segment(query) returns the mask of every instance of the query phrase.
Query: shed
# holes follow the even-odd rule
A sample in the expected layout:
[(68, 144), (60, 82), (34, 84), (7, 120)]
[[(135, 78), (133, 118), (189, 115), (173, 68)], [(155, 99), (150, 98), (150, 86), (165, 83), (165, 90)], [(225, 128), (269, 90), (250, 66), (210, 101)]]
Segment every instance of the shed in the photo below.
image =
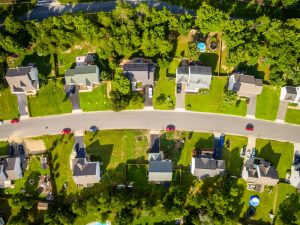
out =
[(48, 210), (48, 203), (44, 202), (38, 202), (37, 209), (39, 210), (43, 210), (44, 211)]

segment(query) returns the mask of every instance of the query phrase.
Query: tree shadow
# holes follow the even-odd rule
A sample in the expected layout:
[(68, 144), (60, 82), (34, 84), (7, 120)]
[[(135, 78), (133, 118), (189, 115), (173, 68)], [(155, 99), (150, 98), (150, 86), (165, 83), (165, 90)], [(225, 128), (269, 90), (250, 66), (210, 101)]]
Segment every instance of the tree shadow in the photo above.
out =
[(213, 153), (214, 141), (214, 136), (212, 135), (207, 139), (201, 138), (200, 137), (197, 141), (194, 146), (195, 149), (199, 149), (200, 150), (204, 148), (205, 149), (210, 150), (210, 148)]
[(199, 60), (206, 66), (212, 67), (211, 68), (213, 73), (216, 70), (218, 62), (218, 54), (214, 53), (201, 53)]
[(239, 65), (238, 63), (237, 69), (238, 71), (248, 75), (252, 75), (256, 77), (254, 78), (264, 79), (265, 73), (263, 71), (259, 71), (258, 68), (258, 64), (256, 64), (252, 66), (250, 66), (244, 63), (240, 63)]
[(259, 150), (258, 155), (260, 157), (271, 162), (271, 164), (277, 168), (281, 155), (280, 153), (275, 153), (270, 142), (269, 142)]
[(86, 151), (90, 158), (90, 161), (98, 161), (102, 163), (102, 164), (100, 167), (101, 171), (106, 172), (108, 166), (111, 158), (114, 145), (115, 144), (109, 144), (101, 145), (100, 141), (98, 140), (96, 140), (92, 142), (86, 147)]

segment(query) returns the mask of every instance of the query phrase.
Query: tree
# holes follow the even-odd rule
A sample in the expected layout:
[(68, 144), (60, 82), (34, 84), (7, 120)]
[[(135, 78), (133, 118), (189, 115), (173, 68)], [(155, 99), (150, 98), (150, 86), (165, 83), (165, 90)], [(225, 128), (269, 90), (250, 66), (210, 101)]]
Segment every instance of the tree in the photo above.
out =
[(4, 21), (5, 30), (11, 34), (17, 35), (15, 34), (17, 34), (22, 30), (24, 29), (24, 26), (17, 20), (11, 15), (10, 15), (6, 17)]
[(101, 80), (105, 81), (110, 80), (111, 80), (111, 76), (112, 77), (111, 73), (108, 72), (103, 70), (102, 72), (101, 70), (101, 75), (100, 76)]
[(231, 104), (235, 104), (238, 98), (238, 95), (234, 92), (231, 90), (226, 90), (228, 89), (224, 90), (224, 94), (223, 99), (225, 100), (222, 100), (226, 103)]
[(189, 14), (185, 14), (180, 16), (179, 21), (178, 30), (179, 34), (183, 35), (187, 35), (191, 29), (193, 25), (193, 21), (194, 21), (191, 15)]
[(128, 95), (130, 93), (131, 89), (131, 84), (130, 80), (123, 75), (124, 74), (116, 73), (113, 82), (113, 89), (117, 91), (121, 94), (124, 95)]
[(210, 32), (219, 32), (223, 31), (226, 26), (227, 20), (229, 19), (229, 15), (211, 6), (204, 2), (200, 8), (197, 12), (197, 18), (195, 22), (195, 23), (203, 34), (207, 34)]
[(295, 225), (300, 223), (300, 196), (295, 193), (294, 193), (284, 200), (279, 206), (279, 210), (278, 214), (280, 221), (284, 224)]
[(195, 42), (192, 42), (188, 43), (188, 44), (187, 48), (185, 52), (185, 57), (186, 57), (194, 61), (198, 61), (201, 54), (198, 48), (196, 43)]

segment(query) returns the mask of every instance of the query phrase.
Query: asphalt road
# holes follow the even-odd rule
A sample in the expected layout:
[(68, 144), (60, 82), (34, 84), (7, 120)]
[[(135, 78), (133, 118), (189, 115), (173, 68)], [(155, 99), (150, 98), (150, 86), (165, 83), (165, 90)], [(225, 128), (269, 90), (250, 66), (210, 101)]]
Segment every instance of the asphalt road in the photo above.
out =
[[(89, 3), (67, 4), (54, 6), (42, 7), (36, 7), (30, 11), (26, 14), (20, 17), (21, 20), (42, 20), (48, 17), (54, 16), (58, 16), (62, 15), (67, 12), (74, 13), (82, 12), (89, 13), (93, 13), (97, 12), (102, 11), (108, 12), (116, 8), (116, 1), (110, 1), (108, 2), (95, 2)], [(195, 16), (195, 11), (191, 10), (187, 10), (182, 7), (173, 5), (163, 2), (157, 2), (148, 0), (147, 3), (150, 7), (154, 7), (158, 9), (162, 9), (165, 7), (173, 13), (176, 14), (182, 14), (188, 12)], [(144, 1), (140, 0), (126, 0), (130, 5), (135, 6)]]
[[(0, 126), (0, 139), (6, 139), (16, 137), (28, 137), (49, 134), (60, 134), (63, 128), (70, 128), (73, 130), (78, 130), (89, 129), (90, 126), (94, 125), (101, 129), (163, 129), (170, 124), (175, 125), (177, 130), (203, 131), (206, 132), (219, 132), (227, 134), (233, 134), (246, 136), (251, 135), (261, 138), (280, 140), (300, 143), (300, 126), (297, 126), (272, 122), (225, 115), (188, 112), (168, 111), (127, 111), (119, 112), (104, 111), (96, 112), (73, 114), (68, 114), (35, 118), (21, 120), (19, 124), (10, 124), (7, 122)], [(254, 131), (246, 131), (245, 127), (248, 122), (254, 124)]]

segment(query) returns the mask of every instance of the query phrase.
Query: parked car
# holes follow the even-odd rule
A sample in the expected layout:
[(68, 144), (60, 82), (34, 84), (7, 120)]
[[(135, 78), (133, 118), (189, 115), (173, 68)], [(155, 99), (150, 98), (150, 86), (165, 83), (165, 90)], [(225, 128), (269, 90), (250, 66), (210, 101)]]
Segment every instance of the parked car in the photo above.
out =
[(177, 84), (177, 93), (181, 93), (182, 87), (182, 85), (181, 84)]
[(76, 85), (73, 85), (69, 86), (69, 91), (70, 95), (76, 94), (75, 93), (75, 89), (76, 91), (75, 86)]
[(0, 120), (0, 125), (4, 124), (3, 123), (3, 120)]
[(13, 156), (14, 154), (14, 148), (12, 144), (10, 144), (8, 150), (10, 156)]
[(96, 126), (91, 126), (89, 130), (89, 132), (94, 132), (98, 131), (98, 127)]
[(25, 153), (23, 145), (18, 145), (18, 149), (20, 154), (23, 155), (24, 155), (24, 151)]
[(19, 118), (15, 118), (11, 120), (11, 124), (14, 124), (19, 123)]
[(256, 154), (256, 150), (257, 149), (253, 148), (251, 153), (251, 157), (254, 158)]
[(152, 98), (153, 94), (153, 89), (151, 85), (149, 88), (149, 98)]
[(254, 125), (250, 123), (249, 122), (246, 126), (246, 130), (249, 131), (253, 131), (254, 129)]
[(172, 124), (168, 125), (166, 128), (166, 131), (175, 131), (175, 125), (170, 125)]
[(241, 150), (242, 157), (243, 156), (245, 156), (247, 150), (247, 146), (245, 144)]
[(71, 133), (71, 129), (69, 128), (65, 128), (62, 130), (62, 134), (70, 134)]

